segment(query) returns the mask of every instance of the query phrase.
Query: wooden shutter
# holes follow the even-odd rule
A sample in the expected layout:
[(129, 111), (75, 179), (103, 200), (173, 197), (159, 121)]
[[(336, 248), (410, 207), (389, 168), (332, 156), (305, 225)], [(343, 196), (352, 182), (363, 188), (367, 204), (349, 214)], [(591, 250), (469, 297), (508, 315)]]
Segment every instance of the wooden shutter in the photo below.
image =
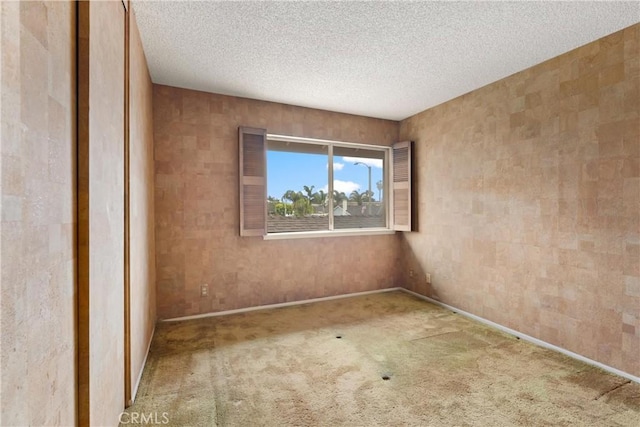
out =
[(411, 215), (412, 211), (411, 198), (411, 178), (412, 174), (411, 170), (412, 146), (412, 141), (405, 141), (393, 144), (393, 178), (391, 187), (393, 200), (393, 229), (400, 231), (411, 231)]
[(240, 186), (240, 236), (262, 236), (266, 234), (266, 130), (246, 127), (239, 127), (239, 164)]

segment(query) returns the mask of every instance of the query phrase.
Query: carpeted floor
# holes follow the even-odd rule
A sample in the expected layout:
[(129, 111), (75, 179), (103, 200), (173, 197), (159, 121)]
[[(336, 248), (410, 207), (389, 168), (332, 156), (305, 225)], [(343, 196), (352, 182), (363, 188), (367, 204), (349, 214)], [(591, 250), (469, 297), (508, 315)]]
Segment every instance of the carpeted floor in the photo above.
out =
[(557, 353), (514, 338), (402, 292), (389, 292), (297, 306), (181, 322), (163, 322), (158, 324), (135, 404), (129, 408), (128, 413), (156, 414), (157, 420), (178, 426), (547, 426), (640, 426), (640, 385), (610, 374)]

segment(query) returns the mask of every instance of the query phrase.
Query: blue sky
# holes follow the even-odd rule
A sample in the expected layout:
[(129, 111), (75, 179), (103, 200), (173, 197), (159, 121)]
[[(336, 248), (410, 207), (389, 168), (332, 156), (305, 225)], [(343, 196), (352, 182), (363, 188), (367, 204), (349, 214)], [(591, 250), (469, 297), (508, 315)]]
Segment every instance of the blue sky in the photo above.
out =
[[(304, 185), (315, 187), (313, 191), (323, 190), (327, 193), (328, 183), (328, 156), (324, 155), (275, 151), (267, 151), (268, 174), (267, 179), (267, 195), (280, 199), (287, 190), (302, 191)], [(360, 192), (368, 190), (368, 167), (353, 164), (358, 161), (372, 165), (371, 185), (375, 200), (378, 200), (377, 182), (383, 179), (382, 160), (334, 156), (334, 189), (345, 192), (348, 196), (354, 189)]]

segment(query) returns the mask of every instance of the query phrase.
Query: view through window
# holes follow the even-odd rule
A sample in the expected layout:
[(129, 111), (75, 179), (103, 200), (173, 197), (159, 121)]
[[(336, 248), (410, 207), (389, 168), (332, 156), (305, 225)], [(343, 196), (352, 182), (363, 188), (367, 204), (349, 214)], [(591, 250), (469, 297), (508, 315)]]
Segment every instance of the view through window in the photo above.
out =
[(298, 142), (289, 140), (267, 139), (267, 234), (282, 233), (377, 228), (388, 228), (387, 219), (386, 175), (384, 167), (387, 163), (388, 149), (384, 147), (363, 146), (355, 144), (324, 142)]

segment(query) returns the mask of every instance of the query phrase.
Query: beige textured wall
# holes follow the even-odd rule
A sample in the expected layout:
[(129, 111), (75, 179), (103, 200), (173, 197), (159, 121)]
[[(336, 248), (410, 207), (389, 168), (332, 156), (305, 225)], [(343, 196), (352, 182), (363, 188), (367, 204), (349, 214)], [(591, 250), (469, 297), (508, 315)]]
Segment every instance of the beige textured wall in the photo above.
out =
[[(640, 79), (639, 35), (640, 25), (636, 25), (402, 121), (400, 138), (416, 140), (420, 232), (407, 235), (403, 245), (408, 267), (416, 269), (416, 279), (407, 279), (411, 288), (475, 314), (633, 374), (640, 375), (640, 153), (639, 89)], [(432, 272), (432, 287), (425, 287), (422, 272)]]
[(79, 81), (81, 90), (79, 96), (78, 169), (79, 240), (78, 255), (78, 330), (79, 420), (82, 425), (115, 425), (124, 406), (124, 183), (124, 10), (122, 2), (79, 2)]
[(153, 143), (152, 85), (134, 15), (131, 14), (130, 25), (130, 292), (131, 372), (133, 393), (143, 368), (143, 364), (154, 329), (156, 312), (155, 277), (154, 206), (153, 190), (154, 180)]
[[(396, 285), (399, 239), (396, 235), (265, 241), (260, 238), (239, 238), (238, 189), (238, 155), (237, 128), (241, 125), (266, 128), (272, 133), (384, 145), (389, 145), (397, 139), (398, 123), (273, 103), (204, 93), (164, 86), (154, 86), (155, 200), (157, 287), (158, 317), (166, 318), (384, 288)], [(209, 297), (200, 297), (200, 286), (209, 283)]]
[(1, 231), (0, 362), (0, 425), (73, 425), (76, 419), (75, 394), (74, 294), (75, 164), (75, 6), (70, 2), (0, 2), (1, 40), (0, 140), (2, 215)]

